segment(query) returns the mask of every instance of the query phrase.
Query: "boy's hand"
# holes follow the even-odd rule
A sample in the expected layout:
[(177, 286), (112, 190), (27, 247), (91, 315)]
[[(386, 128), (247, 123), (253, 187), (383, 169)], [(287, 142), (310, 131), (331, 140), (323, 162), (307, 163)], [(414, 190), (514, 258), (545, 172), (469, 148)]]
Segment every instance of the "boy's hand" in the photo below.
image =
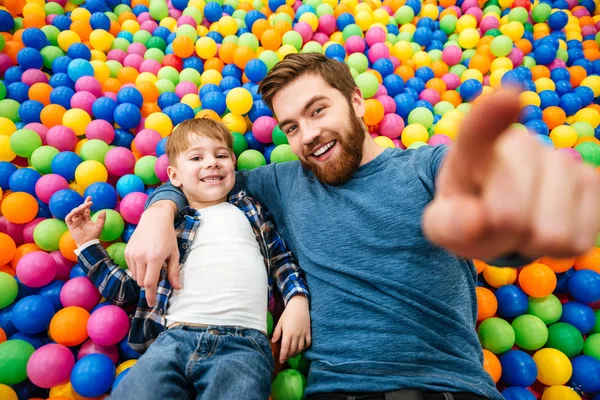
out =
[(280, 362), (283, 363), (288, 359), (300, 353), (311, 345), (311, 329), (308, 299), (302, 295), (296, 295), (290, 299), (275, 329), (271, 341), (276, 342), (282, 337), (280, 357)]
[(106, 213), (102, 210), (98, 215), (97, 223), (92, 221), (90, 215), (90, 208), (92, 205), (92, 201), (90, 196), (88, 196), (83, 204), (75, 208), (66, 216), (65, 221), (73, 239), (77, 245), (79, 247), (91, 240), (98, 239), (100, 236), (106, 217)]

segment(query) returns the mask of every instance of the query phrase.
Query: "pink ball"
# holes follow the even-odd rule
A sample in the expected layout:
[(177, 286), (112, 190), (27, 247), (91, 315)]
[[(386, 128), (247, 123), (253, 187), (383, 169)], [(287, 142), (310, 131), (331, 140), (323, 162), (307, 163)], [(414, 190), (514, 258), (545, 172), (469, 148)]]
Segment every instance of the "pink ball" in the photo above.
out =
[(183, 16), (179, 18), (177, 22), (177, 26), (179, 27), (183, 25), (189, 25), (195, 28), (197, 27), (197, 24), (194, 18), (190, 16)]
[(108, 305), (96, 309), (91, 315), (87, 324), (87, 329), (90, 339), (101, 346), (108, 346), (116, 344), (120, 341), (127, 335), (129, 328), (129, 319), (126, 313), (119, 307), (112, 305)]
[(117, 96), (116, 93), (110, 92), (104, 92), (104, 97), (106, 97), (111, 98), (111, 99), (116, 101)]
[(574, 7), (578, 5), (579, 1), (577, 0), (567, 0), (567, 4), (569, 5), (569, 10), (573, 9)]
[(22, 74), (21, 78), (21, 82), (31, 86), (36, 83), (48, 83), (48, 78), (45, 73), (40, 70), (32, 69), (28, 69)]
[(63, 177), (59, 175), (55, 174), (48, 174), (43, 176), (36, 182), (35, 189), (36, 196), (44, 203), (48, 204), (51, 196), (58, 191), (62, 189), (68, 189), (69, 185), (68, 181)]
[(104, 163), (106, 168), (109, 173), (115, 176), (120, 177), (127, 174), (133, 173), (136, 161), (134, 156), (132, 152), (128, 149), (123, 147), (114, 147), (108, 151), (105, 157)]
[(22, 243), (24, 240), (23, 232), (25, 225), (23, 224), (16, 224), (9, 221), (3, 216), (0, 216), (0, 232), (4, 233), (10, 236), (14, 240), (17, 245)]
[(487, 16), (482, 19), (480, 23), (480, 28), (482, 31), (484, 33), (491, 29), (497, 29), (500, 25), (499, 21), (495, 18), (490, 16)]
[(377, 27), (372, 27), (368, 29), (366, 33), (365, 38), (367, 45), (372, 46), (376, 43), (384, 43), (386, 39), (386, 34), (384, 30), (379, 27), (375, 26)]
[(327, 34), (321, 32), (317, 32), (313, 35), (312, 40), (317, 42), (322, 45), (323, 45), (328, 42), (330, 38), (329, 37)]
[(447, 46), (442, 52), (442, 61), (443, 61), (450, 66), (458, 64), (461, 60), (462, 56), (462, 50), (457, 46)]
[(103, 141), (108, 144), (112, 143), (114, 139), (115, 135), (115, 131), (113, 125), (108, 122), (104, 120), (94, 120), (87, 126), (85, 131), (86, 135), (86, 138), (90, 140), (94, 139), (98, 139)]
[(328, 35), (330, 35), (335, 32), (337, 28), (335, 16), (328, 14), (327, 14), (320, 16), (317, 30)]
[(3, 53), (0, 53), (0, 76), (4, 76), (5, 71), (9, 68), (14, 65), (14, 63), (11, 58), (7, 55)]
[(179, 19), (182, 15), (182, 11), (175, 9), (170, 9), (169, 12), (169, 16), (175, 19)]
[(391, 60), (394, 67), (394, 70), (398, 68), (401, 64), (400, 60), (396, 57), (392, 55), (388, 58)]
[(17, 277), (24, 285), (35, 288), (44, 286), (51, 282), (56, 277), (56, 262), (49, 254), (42, 251), (36, 251), (24, 255), (19, 261), (16, 268)]
[(52, 25), (53, 20), (56, 18), (57, 14), (50, 14), (52, 15), (47, 15), (45, 19), (46, 23), (46, 25)]
[(483, 86), (490, 86), (490, 77), (491, 76), (487, 75), (483, 77)]
[(164, 182), (168, 181), (169, 177), (168, 179), (167, 169), (169, 165), (169, 161), (167, 156), (168, 155), (164, 154), (159, 157), (158, 158), (155, 164), (155, 173), (157, 177), (158, 178), (163, 182)]
[(457, 18), (460, 18), (463, 14), (462, 10), (457, 6), (452, 6), (447, 8), (450, 10), (454, 10), (454, 11), (456, 14)]
[(443, 75), (441, 79), (445, 82), (448, 90), (453, 90), (457, 88), (461, 83), (460, 76), (459, 78), (456, 74), (450, 73), (446, 73), (448, 74)]
[(31, 382), (37, 386), (43, 388), (48, 389), (68, 381), (70, 377), (71, 371), (75, 363), (74, 357), (71, 351), (64, 345), (54, 343), (50, 343), (42, 346), (33, 352), (27, 363), (27, 375)]
[(377, 60), (381, 58), (388, 58), (390, 55), (390, 51), (388, 47), (383, 43), (375, 43), (374, 45), (370, 47), (368, 54), (368, 57), (370, 61), (374, 63)]
[(523, 51), (517, 47), (514, 47), (508, 55), (508, 58), (512, 61), (514, 69), (515, 68), (519, 66), (523, 63), (524, 55)]
[(471, 8), (474, 7), (478, 7), (478, 1), (476, 0), (465, 0), (461, 5), (461, 9), (464, 13), (465, 12)]
[(138, 23), (142, 24), (144, 22), (153, 20), (149, 12), (141, 12), (137, 17), (137, 19)]
[(62, 255), (60, 251), (55, 251), (50, 253), (56, 263), (57, 271), (55, 279), (64, 281), (68, 281), (70, 278), (70, 273), (73, 267), (76, 263), (71, 261), (67, 259)]
[(572, 148), (562, 148), (557, 150), (569, 156), (574, 160), (578, 162), (584, 161), (583, 160), (581, 155), (576, 149)]
[(452, 141), (448, 136), (440, 134), (435, 134), (430, 137), (428, 144), (432, 146), (441, 145), (449, 145), (453, 142)]
[(381, 96), (377, 96), (376, 99), (383, 105), (384, 109), (384, 113), (387, 114), (394, 113), (396, 110), (396, 104), (394, 100), (391, 96), (387, 95), (383, 95)]
[(140, 64), (144, 61), (143, 57), (137, 54), (129, 54), (125, 57), (123, 65), (126, 66), (136, 68), (134, 69), (139, 70)]
[(120, 212), (122, 216), (125, 221), (131, 224), (137, 225), (139, 221), (144, 210), (144, 206), (147, 199), (148, 195), (142, 192), (133, 192), (126, 195), (122, 200), (120, 204)]
[(311, 26), (306, 22), (302, 21), (297, 23), (296, 24), (293, 29), (300, 34), (303, 40), (303, 43), (307, 43), (310, 39), (312, 37), (313, 33)]
[(548, 65), (549, 70), (553, 70), (557, 68), (566, 68), (566, 63), (562, 60), (558, 58), (556, 58), (553, 62)]
[(597, 33), (597, 29), (592, 25), (586, 25), (582, 27), (582, 33), (581, 31), (582, 36), (594, 35)]
[(394, 113), (390, 113), (385, 115), (383, 119), (379, 125), (379, 133), (391, 139), (396, 139), (400, 137), (401, 133), (405, 126), (403, 119), (398, 115)]
[(140, 72), (149, 72), (155, 75), (157, 74), (161, 67), (161, 64), (157, 61), (153, 59), (148, 59), (143, 61), (140, 65)]
[(143, 57), (145, 53), (147, 50), (146, 46), (143, 44), (138, 42), (134, 42), (129, 45), (127, 49), (127, 53), (130, 54), (137, 54)]
[(120, 49), (111, 49), (107, 54), (107, 60), (112, 60), (117, 61), (122, 64), (127, 54), (122, 50)]
[(372, 136), (370, 137), (374, 139), (379, 136), (381, 136), (377, 133), (370, 132), (369, 135)]
[(261, 116), (255, 121), (252, 127), (252, 132), (255, 137), (258, 141), (262, 143), (267, 144), (272, 142), (272, 132), (276, 125), (277, 125), (277, 121), (271, 117), (267, 116)]
[(358, 36), (351, 36), (345, 41), (344, 46), (348, 54), (349, 55), (355, 53), (362, 53), (364, 52), (366, 48), (366, 44), (364, 40), (360, 37)]
[(141, 23), (140, 27), (141, 29), (149, 32), (152, 33), (154, 32), (157, 27), (158, 29), (158, 24), (154, 21), (146, 21), (142, 23)]
[(582, 8), (572, 12), (574, 17), (580, 18), (584, 16), (589, 16), (590, 14), (588, 10), (584, 8)]
[(80, 91), (85, 91), (89, 92), (98, 98), (102, 96), (102, 86), (100, 82), (95, 78), (91, 76), (83, 76), (77, 80), (75, 86), (75, 90), (79, 92)]
[(401, 148), (399, 149), (405, 150), (406, 148), (400, 139), (393, 139), (392, 141), (394, 144), (396, 148)]
[(60, 151), (71, 151), (75, 149), (78, 139), (76, 135), (72, 129), (62, 125), (56, 125), (48, 130), (46, 137), (47, 144), (56, 148)]
[(119, 358), (119, 354), (118, 347), (114, 345), (108, 346), (103, 346), (99, 345), (88, 339), (81, 347), (78, 352), (77, 357), (78, 360), (87, 355), (92, 354), (102, 354), (108, 357), (116, 364)]
[(68, 0), (51, 0), (47, 2), (54, 2), (59, 4), (64, 7), (67, 4)]
[(89, 115), (93, 115), (92, 112), (92, 106), (96, 98), (92, 93), (85, 91), (75, 93), (72, 97), (70, 103), (72, 108), (78, 108), (86, 111)]
[(135, 146), (139, 153), (145, 156), (148, 155), (156, 155), (156, 147), (158, 143), (162, 140), (162, 136), (157, 132), (151, 129), (143, 129), (135, 136), (134, 141)]
[(35, 218), (35, 219), (26, 224), (25, 225), (23, 229), (23, 242), (26, 243), (35, 243), (33, 235), (34, 231), (38, 224), (44, 220), (46, 219), (44, 218)]
[(88, 311), (92, 310), (98, 303), (101, 297), (101, 296), (98, 290), (90, 280), (86, 277), (77, 277), (67, 281), (60, 291), (60, 299), (63, 307), (76, 306), (86, 309)]
[(469, 8), (465, 14), (473, 15), (476, 19), (478, 23), (481, 21), (483, 15), (483, 11), (477, 6)]
[(47, 138), (46, 140), (47, 133), (49, 129), (41, 123), (34, 122), (26, 125), (25, 126), (26, 129), (30, 129), (34, 131), (39, 135), (42, 140), (43, 145), (47, 145)]
[(374, 97), (378, 97), (380, 96), (387, 95), (388, 94), (387, 90), (384, 86), (380, 84), (378, 87), (378, 89)]
[(433, 105), (437, 104), (441, 99), (441, 95), (436, 90), (432, 89), (424, 89), (419, 95), (419, 99), (427, 101)]
[(390, 16), (393, 15), (393, 10), (388, 6), (381, 6), (380, 8), (386, 11), (387, 11)]
[(178, 83), (175, 89), (175, 92), (179, 98), (183, 98), (186, 94), (196, 94), (198, 93), (198, 89), (196, 85), (192, 82), (186, 81)]

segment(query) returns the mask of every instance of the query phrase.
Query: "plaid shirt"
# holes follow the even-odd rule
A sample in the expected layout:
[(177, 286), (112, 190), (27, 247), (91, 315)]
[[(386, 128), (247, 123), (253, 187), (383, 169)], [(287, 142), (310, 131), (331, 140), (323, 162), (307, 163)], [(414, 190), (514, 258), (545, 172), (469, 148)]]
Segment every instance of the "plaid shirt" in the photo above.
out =
[[(149, 307), (145, 298), (145, 291), (139, 287), (129, 271), (121, 269), (111, 258), (102, 245), (96, 243), (82, 249), (78, 256), (79, 262), (89, 278), (108, 302), (127, 309), (137, 303), (137, 308), (133, 315), (129, 337), (129, 345), (138, 352), (143, 353), (165, 328), (166, 324), (165, 316), (169, 298), (172, 292), (172, 287), (167, 278), (166, 265), (162, 268), (158, 285), (156, 303), (155, 307)], [(273, 306), (273, 282), (282, 294), (285, 305), (296, 293), (310, 297), (303, 273), (291, 252), (287, 250), (285, 243), (276, 230), (270, 214), (257, 202), (247, 195), (245, 191), (229, 196), (229, 202), (239, 208), (245, 215), (251, 224), (264, 258), (269, 278), (269, 304)], [(184, 265), (201, 220), (201, 213), (197, 210), (187, 207), (176, 216), (175, 227), (180, 254), (180, 266)]]

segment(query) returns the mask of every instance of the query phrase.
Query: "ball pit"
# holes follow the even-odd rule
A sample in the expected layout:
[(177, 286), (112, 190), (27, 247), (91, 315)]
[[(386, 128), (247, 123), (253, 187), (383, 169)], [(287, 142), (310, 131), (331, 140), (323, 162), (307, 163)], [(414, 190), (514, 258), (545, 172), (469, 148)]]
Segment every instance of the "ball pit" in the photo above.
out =
[[(69, 211), (91, 195), (93, 219), (103, 210), (108, 217), (100, 239), (120, 267), (127, 268), (123, 253), (151, 190), (167, 179), (166, 139), (176, 125), (188, 118), (207, 117), (222, 121), (233, 134), (238, 171), (296, 159), (276, 120), (257, 93), (257, 85), (285, 54), (314, 51), (347, 64), (366, 100), (364, 120), (376, 142), (383, 147), (414, 148), (426, 145), (451, 144), (457, 137), (460, 122), (478, 97), (503, 87), (518, 86), (522, 91), (521, 128), (578, 162), (600, 167), (600, 12), (592, 0), (531, 2), (524, 0), (407, 0), (304, 0), (276, 1), (224, 0), (24, 1), (5, 0), (0, 6), (0, 398), (43, 397), (100, 396), (118, 384), (138, 356), (124, 341), (129, 323), (124, 313), (107, 305), (97, 308), (100, 295), (76, 264), (75, 245), (63, 221)], [(484, 366), (506, 399), (577, 400), (600, 391), (600, 242), (589, 253), (576, 259), (558, 260), (543, 258), (522, 269), (492, 267), (477, 261), (478, 332), (484, 351)], [(306, 384), (307, 362), (301, 355), (279, 368), (273, 381), (272, 400), (301, 399)], [(35, 317), (28, 319), (20, 317), (25, 311)]]

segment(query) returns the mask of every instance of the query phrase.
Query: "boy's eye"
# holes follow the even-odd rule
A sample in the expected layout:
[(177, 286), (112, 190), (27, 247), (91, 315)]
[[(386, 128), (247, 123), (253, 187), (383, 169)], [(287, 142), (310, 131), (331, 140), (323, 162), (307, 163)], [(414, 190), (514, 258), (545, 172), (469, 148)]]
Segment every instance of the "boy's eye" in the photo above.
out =
[(190, 159), (190, 160), (194, 161), (198, 161), (201, 160), (201, 157), (197, 156), (195, 156)]
[(291, 134), (297, 127), (297, 125), (293, 125), (291, 126), (287, 128), (289, 129), (286, 129), (286, 134)]
[(316, 108), (313, 112), (313, 116), (315, 116), (321, 113), (324, 109), (324, 107), (320, 107)]
[(221, 158), (221, 159), (225, 158), (229, 158), (225, 155), (221, 154), (222, 155), (218, 155), (217, 158)]

